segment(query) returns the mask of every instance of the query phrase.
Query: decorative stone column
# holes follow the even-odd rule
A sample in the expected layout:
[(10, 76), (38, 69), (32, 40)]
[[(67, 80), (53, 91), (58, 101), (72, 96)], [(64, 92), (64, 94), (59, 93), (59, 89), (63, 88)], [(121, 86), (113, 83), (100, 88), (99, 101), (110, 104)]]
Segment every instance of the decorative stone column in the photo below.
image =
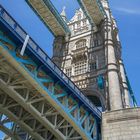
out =
[(112, 33), (113, 31), (111, 16), (111, 14), (109, 8), (108, 3), (107, 1), (103, 1), (103, 5), (107, 16), (103, 24), (104, 24), (104, 42), (106, 50), (107, 64), (107, 68), (108, 84), (109, 96), (110, 108), (111, 110), (115, 110), (122, 109), (122, 102), (120, 86), (118, 71), (117, 61), (116, 59), (114, 46)]
[(114, 33), (114, 41), (116, 45), (116, 46), (119, 50), (119, 54), (117, 55), (119, 62), (119, 67), (120, 73), (122, 84), (123, 91), (124, 95), (124, 99), (123, 104), (125, 108), (129, 108), (130, 107), (130, 103), (129, 94), (127, 82), (124, 68), (124, 65), (121, 59), (121, 45), (118, 32), (117, 24), (114, 18), (113, 17), (112, 15), (113, 26), (114, 28), (113, 27)]
[(62, 59), (63, 55), (63, 51), (64, 45), (65, 40), (63, 36), (59, 36), (55, 38), (53, 44), (53, 55), (52, 59), (59, 68), (61, 68)]
[(130, 101), (128, 88), (125, 74), (124, 66), (122, 60), (119, 60), (120, 70), (121, 77), (122, 79), (122, 83), (124, 95), (125, 103), (124, 104), (125, 108), (130, 108)]

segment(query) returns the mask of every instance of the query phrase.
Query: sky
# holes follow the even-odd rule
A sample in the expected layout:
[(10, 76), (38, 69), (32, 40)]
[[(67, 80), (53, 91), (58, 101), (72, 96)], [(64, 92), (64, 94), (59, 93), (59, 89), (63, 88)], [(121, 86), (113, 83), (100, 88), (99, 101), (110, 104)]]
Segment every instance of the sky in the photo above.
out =
[[(126, 68), (127, 74), (129, 78), (131, 85), (138, 103), (140, 106), (140, 52), (140, 7), (139, 9), (140, 4), (140, 0), (109, 0), (110, 5), (113, 15), (117, 21), (121, 43), (122, 45), (122, 56), (124, 64)], [(49, 31), (34, 13), (31, 9), (26, 3), (25, 0), (0, 0), (0, 4), (4, 7), (25, 30), (40, 46), (51, 58), (52, 54), (52, 50), (53, 36)], [(76, 0), (51, 0), (56, 7), (59, 12), (61, 12), (64, 5), (66, 8), (66, 12), (68, 19), (71, 19), (74, 14), (75, 10), (78, 9), (79, 6)], [(1, 140), (2, 136), (2, 134), (0, 134), (0, 140)]]

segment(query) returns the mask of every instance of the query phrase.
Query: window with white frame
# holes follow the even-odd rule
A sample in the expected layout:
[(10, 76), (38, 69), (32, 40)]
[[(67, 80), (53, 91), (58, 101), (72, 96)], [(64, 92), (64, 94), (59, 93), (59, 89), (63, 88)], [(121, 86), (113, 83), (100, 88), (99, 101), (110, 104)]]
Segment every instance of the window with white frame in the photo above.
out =
[(77, 42), (76, 45), (76, 49), (83, 48), (81, 47), (86, 47), (86, 40), (81, 40)]
[(76, 62), (75, 64), (74, 71), (75, 75), (77, 75), (82, 74), (87, 72), (87, 62), (85, 61), (79, 61), (81, 62)]
[(66, 75), (69, 77), (71, 76), (72, 71), (71, 67), (67, 68), (65, 70)]

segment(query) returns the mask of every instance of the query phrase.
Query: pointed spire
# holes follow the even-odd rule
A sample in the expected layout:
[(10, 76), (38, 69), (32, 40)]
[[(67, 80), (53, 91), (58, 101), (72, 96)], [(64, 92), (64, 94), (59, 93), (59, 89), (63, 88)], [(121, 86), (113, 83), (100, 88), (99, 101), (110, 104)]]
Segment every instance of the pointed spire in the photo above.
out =
[(61, 14), (62, 17), (64, 21), (67, 21), (66, 12), (65, 11), (66, 7), (64, 6), (62, 11)]
[(67, 17), (66, 16), (66, 12), (65, 11), (66, 7), (64, 5), (62, 12), (61, 11), (61, 16)]

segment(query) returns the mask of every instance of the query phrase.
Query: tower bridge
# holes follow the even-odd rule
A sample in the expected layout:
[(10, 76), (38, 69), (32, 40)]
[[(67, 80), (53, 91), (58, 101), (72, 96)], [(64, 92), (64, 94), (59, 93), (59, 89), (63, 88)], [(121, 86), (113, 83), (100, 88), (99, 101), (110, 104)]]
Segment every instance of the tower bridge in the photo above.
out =
[[(1, 12), (0, 23), (1, 31), (0, 38), (1, 42), (0, 53), (0, 62), (1, 66), (0, 75), (0, 84), (1, 90), (0, 95), (2, 99), (0, 103), (1, 119), (2, 124), (6, 121), (2, 119), (5, 114), (8, 118), (5, 119), (8, 121), (13, 121), (16, 128), (14, 129), (16, 133), (21, 134), (17, 131), (19, 131), (19, 127), (28, 133), (27, 137), (33, 137), (33, 139), (41, 140), (46, 139), (82, 139), (97, 139), (98, 137), (97, 129), (101, 119), (101, 113), (83, 94), (65, 74), (59, 69), (41, 49), (31, 38), (29, 39), (26, 50), (24, 56), (20, 55), (20, 51), (22, 44), (23, 44), (27, 34), (20, 26), (1, 6)], [(2, 125), (1, 129), (8, 134), (12, 132), (6, 128)], [(21, 139), (25, 137), (21, 135)], [(40, 130), (37, 130), (39, 126)]]
[[(121, 47), (116, 23), (109, 8), (109, 4), (107, 0), (77, 0), (81, 8), (77, 10), (73, 18), (68, 22), (65, 11), (65, 9), (60, 15), (50, 0), (25, 0), (33, 10), (55, 37), (53, 47), (53, 56), (51, 60), (48, 56), (28, 34), (10, 15), (0, 4), (0, 130), (4, 132), (7, 136), (5, 139), (12, 140), (102, 140), (111, 140), (115, 139), (124, 140), (137, 140), (140, 138), (138, 126), (139, 128), (140, 109), (136, 107), (136, 101), (130, 84), (127, 77), (121, 57)], [(135, 108), (131, 108), (130, 99), (131, 94)], [(132, 126), (135, 132), (127, 128)]]

